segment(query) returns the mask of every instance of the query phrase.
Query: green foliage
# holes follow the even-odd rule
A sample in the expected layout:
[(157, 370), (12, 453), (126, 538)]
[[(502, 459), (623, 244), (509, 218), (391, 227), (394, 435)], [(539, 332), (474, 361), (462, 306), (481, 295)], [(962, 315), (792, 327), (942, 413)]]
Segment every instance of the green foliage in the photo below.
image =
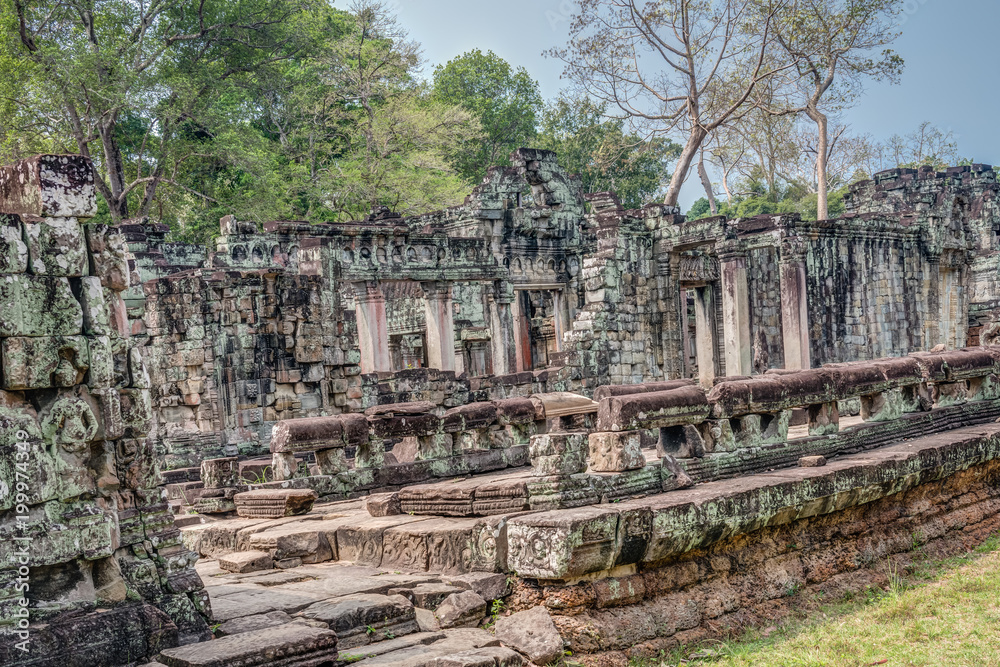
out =
[[(817, 208), (818, 196), (814, 193), (807, 193), (791, 187), (782, 192), (774, 193), (751, 193), (745, 196), (734, 197), (732, 203), (720, 202), (717, 213), (732, 218), (752, 217), (758, 215), (781, 214), (799, 214), (802, 220), (817, 220)], [(844, 197), (850, 189), (846, 186), (838, 190), (829, 193), (828, 206), (830, 218), (836, 218), (845, 212)], [(712, 216), (707, 198), (702, 198), (693, 203), (687, 214), (688, 219), (695, 220)]]
[(625, 131), (624, 121), (605, 117), (606, 105), (596, 103), (584, 97), (560, 97), (545, 108), (538, 137), (535, 143), (538, 147), (556, 151), (560, 165), (568, 171), (580, 176), (585, 192), (615, 191), (626, 208), (639, 208), (653, 199), (662, 197), (663, 185), (670, 180), (669, 164), (680, 154), (681, 146), (669, 140), (660, 138), (647, 139)]
[(475, 183), (482, 179), (489, 167), (506, 162), (507, 156), (517, 148), (529, 145), (535, 136), (537, 120), (543, 105), (538, 85), (523, 67), (514, 70), (507, 62), (491, 51), (484, 54), (478, 48), (435, 68), (433, 75), (433, 98), (446, 105), (460, 105), (478, 120), (483, 135), (469, 138), (449, 154), (449, 161), (468, 182)]

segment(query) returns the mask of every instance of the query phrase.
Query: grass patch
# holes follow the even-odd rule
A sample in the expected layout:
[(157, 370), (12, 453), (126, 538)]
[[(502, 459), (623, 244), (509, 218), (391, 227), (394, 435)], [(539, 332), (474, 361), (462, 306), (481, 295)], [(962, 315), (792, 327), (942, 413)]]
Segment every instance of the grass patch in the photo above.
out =
[(880, 566), (889, 583), (881, 588), (872, 587), (833, 603), (817, 605), (809, 614), (795, 617), (779, 627), (754, 630), (733, 639), (683, 647), (656, 660), (634, 661), (632, 667), (672, 667), (677, 665), (750, 666), (855, 667), (873, 665), (901, 666), (905, 665), (971, 667), (1000, 664), (1000, 537), (994, 536), (972, 552), (945, 559), (919, 558), (902, 573), (888, 559)]

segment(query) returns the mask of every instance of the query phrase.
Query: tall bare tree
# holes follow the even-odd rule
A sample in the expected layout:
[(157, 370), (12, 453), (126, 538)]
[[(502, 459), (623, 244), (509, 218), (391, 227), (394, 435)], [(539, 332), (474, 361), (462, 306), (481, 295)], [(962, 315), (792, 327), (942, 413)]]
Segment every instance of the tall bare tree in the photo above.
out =
[(769, 91), (777, 94), (757, 99), (757, 104), (772, 114), (804, 114), (816, 125), (816, 170), (819, 219), (828, 218), (828, 165), (831, 153), (830, 115), (843, 108), (859, 94), (866, 79), (898, 81), (904, 63), (899, 55), (887, 48), (899, 35), (894, 20), (904, 4), (901, 0), (795, 0), (790, 6), (782, 0), (760, 0), (760, 12), (766, 16), (774, 16), (776, 11), (782, 10), (777, 19), (771, 22), (772, 31), (787, 63), (792, 64), (794, 77), (784, 79), (785, 86), (773, 81)]
[(609, 116), (629, 119), (651, 134), (683, 133), (687, 135), (664, 200), (667, 205), (676, 205), (684, 181), (708, 134), (743, 112), (756, 86), (795, 64), (768, 58), (774, 39), (772, 28), (778, 14), (792, 0), (774, 0), (764, 9), (757, 0), (580, 0), (571, 20), (569, 45), (546, 52), (565, 63), (564, 75), (581, 91), (609, 105)]

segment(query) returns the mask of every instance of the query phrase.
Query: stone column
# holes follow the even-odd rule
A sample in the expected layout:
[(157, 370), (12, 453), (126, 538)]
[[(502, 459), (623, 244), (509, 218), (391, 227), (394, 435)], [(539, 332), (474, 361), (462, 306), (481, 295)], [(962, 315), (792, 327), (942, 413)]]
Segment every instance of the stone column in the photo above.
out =
[(428, 367), (452, 372), (456, 369), (454, 328), (451, 284), (444, 282), (421, 282), (425, 300), (427, 353)]
[(715, 334), (712, 315), (713, 305), (712, 286), (706, 286), (695, 289), (696, 354), (698, 365), (700, 385), (707, 390), (713, 386), (715, 377), (715, 362), (714, 358), (715, 344)]
[(553, 310), (556, 350), (558, 353), (563, 351), (564, 318), (564, 314), (565, 302), (562, 290), (557, 290), (553, 292)]
[(515, 292), (515, 297), (512, 307), (512, 311), (514, 342), (516, 353), (516, 372), (532, 371), (531, 352), (530, 321), (523, 306), (526, 295), (522, 292)]
[(750, 375), (752, 368), (752, 351), (750, 313), (747, 276), (746, 256), (735, 247), (720, 244), (717, 248), (720, 265), (725, 366), (727, 375)]
[(388, 328), (385, 301), (379, 282), (354, 282), (359, 343), (362, 358), (361, 362), (362, 372), (367, 373), (391, 370), (391, 359), (388, 342)]
[(805, 254), (805, 246), (801, 239), (794, 237), (784, 237), (781, 242), (780, 255), (780, 285), (783, 343), (785, 368), (795, 370), (811, 368), (809, 333)]
[(497, 283), (489, 295), (491, 323), (491, 330), (490, 334), (492, 346), (493, 370), (494, 375), (507, 375), (516, 372), (516, 355), (512, 304), (515, 298), (513, 292), (508, 284)]

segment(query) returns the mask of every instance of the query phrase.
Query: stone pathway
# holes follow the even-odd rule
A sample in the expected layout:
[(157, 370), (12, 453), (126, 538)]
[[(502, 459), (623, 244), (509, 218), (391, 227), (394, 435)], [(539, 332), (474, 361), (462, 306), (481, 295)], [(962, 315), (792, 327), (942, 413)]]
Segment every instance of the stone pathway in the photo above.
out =
[[(453, 576), (404, 572), (337, 562), (309, 564), (285, 570), (273, 569), (234, 574), (221, 568), (218, 560), (206, 559), (196, 565), (211, 597), (216, 624), (214, 641), (164, 651), (159, 658), (166, 667), (279, 665), (301, 667), (320, 667), (338, 662), (381, 667), (518, 667), (527, 663), (527, 657), (506, 645), (492, 631), (496, 619), (488, 615), (494, 601), (507, 593), (506, 575), (481, 573)], [(547, 640), (562, 645), (553, 625)]]

